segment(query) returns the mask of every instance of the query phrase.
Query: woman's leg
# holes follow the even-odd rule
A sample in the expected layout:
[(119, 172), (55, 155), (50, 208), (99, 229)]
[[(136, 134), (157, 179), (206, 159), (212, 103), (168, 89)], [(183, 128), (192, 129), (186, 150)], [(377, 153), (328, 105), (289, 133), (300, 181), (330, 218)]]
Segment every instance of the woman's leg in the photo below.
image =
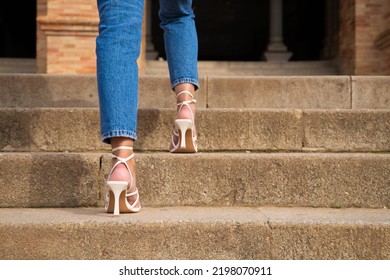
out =
[[(98, 0), (98, 6), (100, 19), (99, 30), (99, 35), (96, 41), (97, 67), (97, 73), (100, 113), (100, 117), (101, 137), (103, 142), (110, 143), (113, 149), (122, 146), (133, 147), (136, 137), (138, 102), (138, 73), (137, 60), (139, 56), (142, 32), (143, 0)], [(113, 171), (109, 179), (115, 181), (131, 181), (129, 172), (124, 164), (119, 164)], [(135, 179), (135, 159), (133, 158), (127, 162), (133, 177), (133, 183), (129, 192), (133, 192), (136, 188)], [(131, 150), (119, 150), (114, 152), (115, 155), (122, 158), (126, 158), (133, 153)], [(130, 205), (137, 198), (130, 195), (129, 199)], [(112, 163), (113, 165), (118, 161), (114, 158)]]
[[(198, 49), (198, 43), (193, 11), (192, 8), (192, 0), (160, 0), (160, 8), (159, 15), (161, 22), (161, 27), (164, 31), (164, 37), (165, 47), (170, 74), (171, 86), (175, 93), (177, 94), (183, 91), (187, 91), (193, 94), (195, 90), (199, 87), (197, 63)], [(195, 103), (189, 103), (188, 106), (183, 106), (178, 112), (177, 119), (192, 119), (194, 122), (195, 107)], [(177, 103), (193, 100), (190, 94), (183, 94), (177, 97)], [(178, 136), (173, 136), (173, 143), (178, 143)], [(172, 142), (170, 149), (174, 148)]]
[(198, 48), (198, 42), (194, 18), (195, 18), (192, 8), (192, 0), (160, 0), (160, 8), (159, 15), (161, 22), (161, 27), (164, 31), (164, 37), (165, 47), (169, 69), (172, 89), (173, 89), (178, 85), (184, 83), (189, 83), (194, 85), (195, 89), (199, 87), (197, 66)]
[(143, 0), (98, 0), (98, 4), (100, 20), (99, 29), (99, 35), (96, 41), (97, 67), (97, 73), (100, 113), (101, 135), (103, 142), (110, 143), (112, 137), (127, 137), (136, 140), (137, 117), (138, 103), (138, 73), (137, 60), (139, 56), (142, 32)]

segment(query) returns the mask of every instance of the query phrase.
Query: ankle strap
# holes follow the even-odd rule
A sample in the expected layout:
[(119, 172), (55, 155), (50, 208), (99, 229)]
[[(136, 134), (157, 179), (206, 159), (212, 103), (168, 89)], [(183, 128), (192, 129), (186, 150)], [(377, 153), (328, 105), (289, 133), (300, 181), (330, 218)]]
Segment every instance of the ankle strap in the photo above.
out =
[(179, 112), (184, 105), (185, 105), (189, 106), (188, 105), (193, 103), (197, 103), (198, 102), (194, 99), (193, 98), (193, 94), (191, 92), (187, 91), (183, 91), (179, 92), (176, 96), (177, 99), (180, 95), (185, 94), (189, 94), (191, 96), (191, 100), (184, 101), (176, 104), (178, 105), (177, 106), (181, 107), (179, 109)]
[[(123, 164), (125, 165), (127, 169), (130, 174), (131, 178), (131, 182), (130, 186), (131, 186), (133, 181), (133, 177), (131, 173), (130, 169), (127, 163), (127, 161), (131, 160), (135, 155), (133, 152), (129, 157), (125, 158), (120, 157), (112, 153), (110, 153), (109, 156), (114, 159), (114, 157), (117, 161), (112, 168), (108, 176), (109, 179), (114, 170), (119, 164)], [(132, 150), (132, 148), (130, 147), (126, 147), (128, 148), (124, 150)], [(116, 151), (114, 148), (113, 151), (115, 150)], [(117, 147), (119, 148), (121, 147)], [(116, 149), (118, 150), (120, 149)]]
[(185, 90), (180, 92), (176, 95), (176, 98), (183, 94), (188, 94), (192, 97), (190, 98), (194, 98), (193, 94), (190, 92)]
[(125, 164), (130, 173), (130, 171), (129, 167), (127, 165), (127, 161), (131, 159), (135, 156), (133, 152), (130, 156), (126, 157), (128, 158), (123, 158), (118, 156), (114, 154), (115, 151), (122, 150), (133, 150), (133, 147), (125, 146), (119, 146), (117, 147), (112, 149), (112, 153), (109, 154), (111, 158), (114, 158), (118, 160), (112, 169), (110, 175), (116, 166), (121, 163)]
[(113, 152), (120, 150), (133, 150), (133, 147), (125, 146), (119, 146), (117, 147), (112, 149), (112, 153)]
[(133, 158), (135, 156), (134, 153), (129, 156), (130, 157), (124, 158), (120, 157), (114, 154), (110, 153), (109, 156), (112, 158), (114, 158), (118, 160), (118, 162), (123, 163), (127, 164), (126, 163), (126, 162)]

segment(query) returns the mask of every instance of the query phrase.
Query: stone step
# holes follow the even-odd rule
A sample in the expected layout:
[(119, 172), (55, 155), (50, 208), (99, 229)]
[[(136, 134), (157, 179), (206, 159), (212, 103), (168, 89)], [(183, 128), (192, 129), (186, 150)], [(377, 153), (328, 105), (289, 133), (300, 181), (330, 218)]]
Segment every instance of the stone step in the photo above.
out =
[[(337, 65), (332, 61), (303, 61), (277, 62), (243, 61), (198, 61), (198, 68), (201, 75), (278, 75), (338, 75)], [(0, 73), (36, 73), (36, 59), (16, 58), (0, 58)], [(147, 60), (145, 72), (146, 75), (168, 75), (168, 67), (166, 61), (154, 60)]]
[[(200, 79), (201, 88), (196, 96), (199, 108), (287, 108), (310, 109), (390, 109), (390, 77), (330, 76), (309, 76), (249, 77), (235, 76), (223, 77), (205, 76)], [(92, 75), (50, 75), (28, 74), (0, 74), (0, 107), (98, 107), (98, 102), (96, 84), (96, 77)], [(140, 108), (173, 108), (175, 100), (170, 88), (168, 76), (145, 76), (140, 78), (140, 97), (139, 104)]]
[[(348, 208), (352, 207), (381, 208), (390, 206), (390, 154), (305, 153), (200, 153), (193, 155), (185, 155), (165, 153), (137, 153), (137, 182), (142, 198), (143, 205), (157, 207), (166, 206), (271, 206), (322, 207)], [(60, 207), (103, 206), (106, 191), (104, 181), (109, 171), (111, 159), (99, 153), (0, 153), (0, 186), (2, 193), (0, 197), (0, 207)]]
[(36, 59), (26, 58), (7, 58), (1, 57), (0, 60), (0, 73), (36, 73)]
[[(256, 62), (252, 61), (248, 62), (238, 61), (199, 61), (198, 66), (199, 74), (203, 76), (234, 76), (232, 75), (241, 76), (275, 76), (291, 75), (295, 76), (300, 75), (337, 75), (338, 71), (337, 67), (332, 61), (306, 61), (296, 62), (298, 61), (290, 62)], [(156, 60), (147, 60), (145, 74), (148, 75), (169, 75), (167, 61)]]
[[(390, 152), (390, 110), (309, 110), (287, 109), (199, 109), (196, 118), (200, 151), (277, 151), (368, 152)], [(56, 152), (60, 151), (79, 152), (105, 150), (108, 146), (101, 143), (99, 135), (99, 113), (97, 108), (0, 108), (0, 151), (32, 152), (37, 151)], [(175, 113), (174, 109), (139, 109), (138, 139), (135, 149), (145, 151), (167, 151), (171, 137)]]
[(0, 258), (4, 260), (13, 259), (149, 259), (279, 259), (285, 260), (294, 259), (357, 259), (388, 260), (390, 256), (390, 210), (380, 209), (321, 209), (299, 208), (244, 208), (171, 207), (167, 208), (144, 208), (139, 214), (124, 214), (116, 218), (103, 212), (103, 209), (0, 209), (0, 235), (2, 239)]

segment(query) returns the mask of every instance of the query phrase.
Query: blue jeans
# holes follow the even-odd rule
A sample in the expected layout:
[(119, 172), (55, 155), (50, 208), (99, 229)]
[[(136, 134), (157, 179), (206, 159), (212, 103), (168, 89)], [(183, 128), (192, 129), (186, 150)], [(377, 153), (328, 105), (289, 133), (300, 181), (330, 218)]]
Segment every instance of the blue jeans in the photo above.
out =
[[(99, 34), (96, 40), (97, 70), (97, 77), (100, 111), (100, 125), (102, 142), (110, 143), (110, 137), (127, 137), (136, 140), (138, 101), (138, 68), (136, 62), (140, 54), (140, 47), (142, 35), (142, 21), (144, 0), (97, 0), (100, 20), (99, 29)], [(161, 22), (161, 27), (164, 31), (165, 45), (172, 89), (180, 83), (192, 83), (197, 89), (199, 86), (197, 68), (198, 43), (192, 7), (192, 0), (160, 0), (160, 8), (159, 15)]]

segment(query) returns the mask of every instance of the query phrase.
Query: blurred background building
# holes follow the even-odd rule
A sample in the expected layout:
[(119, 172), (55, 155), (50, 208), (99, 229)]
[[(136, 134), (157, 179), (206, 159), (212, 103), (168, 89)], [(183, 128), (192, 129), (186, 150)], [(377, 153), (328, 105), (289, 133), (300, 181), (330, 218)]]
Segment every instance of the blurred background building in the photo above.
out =
[[(358, 75), (390, 75), (390, 0), (212, 0), (194, 0), (194, 8), (199, 39), (199, 59), (201, 72), (206, 73), (270, 75), (287, 74), (335, 74)], [(22, 3), (18, 1), (5, 1), (0, 11), (0, 72), (10, 71), (48, 73), (62, 73), (91, 74), (95, 73), (95, 40), (98, 30), (98, 19), (96, 0), (27, 0)], [(158, 16), (158, 0), (146, 0), (144, 23), (144, 41), (142, 54), (140, 60), (141, 72), (145, 74), (166, 74), (166, 68), (164, 46)]]

